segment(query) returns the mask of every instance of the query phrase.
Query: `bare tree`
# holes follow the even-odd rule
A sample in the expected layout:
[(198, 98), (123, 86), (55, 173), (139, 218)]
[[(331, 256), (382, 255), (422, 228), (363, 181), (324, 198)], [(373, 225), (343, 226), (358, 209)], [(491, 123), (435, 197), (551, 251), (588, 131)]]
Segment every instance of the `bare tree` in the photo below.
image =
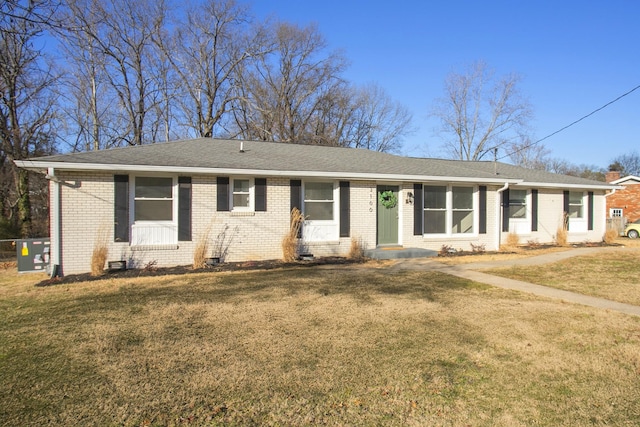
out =
[(444, 140), (444, 148), (452, 158), (463, 160), (479, 160), (495, 149), (522, 138), (532, 114), (530, 105), (520, 94), (517, 86), (520, 80), (518, 75), (512, 73), (497, 79), (484, 62), (475, 62), (462, 74), (452, 72), (446, 78), (444, 87), (445, 97), (436, 100), (430, 115), (441, 121), (438, 133)]
[(30, 174), (25, 170), (16, 168), (13, 161), (50, 152), (53, 144), (54, 98), (50, 90), (56, 79), (41, 53), (34, 48), (34, 42), (44, 30), (42, 22), (44, 18), (52, 13), (52, 4), (46, 0), (23, 2), (1, 2), (0, 7), (0, 59), (0, 159), (2, 163), (2, 187), (1, 192), (3, 217), (8, 219), (10, 227), (24, 236), (32, 235), (32, 214), (31, 195), (33, 187), (30, 183)]
[(316, 26), (300, 27), (280, 22), (274, 28), (273, 33), (275, 48), (272, 54), (261, 57), (254, 66), (243, 68), (238, 96), (242, 99), (235, 114), (236, 123), (240, 134), (246, 138), (299, 143), (313, 143), (312, 135), (309, 131), (312, 126), (314, 115), (326, 95), (343, 83), (340, 76), (346, 65), (345, 59), (338, 53), (325, 54), (326, 42), (319, 32)]
[(550, 162), (549, 156), (551, 153), (545, 146), (539, 143), (533, 145), (528, 137), (524, 137), (522, 140), (508, 143), (505, 148), (508, 154), (508, 157), (513, 164), (529, 169), (546, 170)]
[(408, 109), (398, 103), (393, 101), (383, 89), (376, 85), (370, 85), (357, 91), (355, 102), (357, 106), (354, 119), (355, 125), (351, 134), (345, 136), (349, 137), (349, 145), (358, 148), (365, 148), (371, 150), (387, 152), (400, 150), (402, 138), (412, 132), (411, 124), (412, 116)]
[(269, 48), (264, 28), (257, 24), (253, 24), (247, 6), (238, 4), (235, 0), (208, 0), (188, 10), (185, 22), (178, 22), (174, 37), (156, 41), (177, 76), (178, 89), (175, 100), (185, 126), (198, 137), (211, 137), (226, 131), (221, 127), (221, 122), (225, 119), (237, 98), (239, 93), (235, 86), (241, 66), (265, 53)]
[(398, 103), (393, 101), (381, 87), (372, 84), (364, 87), (351, 87), (345, 84), (337, 87), (325, 95), (319, 104), (313, 120), (313, 143), (359, 148), (385, 152), (400, 151), (402, 138), (412, 132), (411, 122), (412, 117), (409, 111)]
[(159, 53), (153, 40), (162, 37), (167, 11), (164, 0), (141, 0), (134, 2), (126, 0), (114, 0), (107, 2), (96, 0), (68, 0), (68, 6), (74, 22), (80, 29), (84, 37), (92, 41), (88, 46), (95, 46), (100, 55), (104, 55), (103, 76), (107, 78), (106, 83), (114, 92), (119, 104), (118, 111), (122, 113), (122, 120), (126, 124), (117, 137), (116, 143), (123, 141), (131, 145), (138, 145), (152, 141), (157, 129), (150, 126), (156, 120), (157, 104), (162, 97), (160, 73), (153, 67), (161, 63), (158, 59)]
[[(632, 151), (632, 152), (625, 154), (620, 155), (614, 158), (609, 168), (611, 170), (616, 170), (620, 172), (624, 175), (629, 175), (640, 176), (640, 154), (636, 151)], [(611, 167), (615, 165), (615, 167)]]
[(61, 82), (60, 95), (65, 101), (62, 107), (65, 120), (65, 140), (73, 151), (96, 150), (111, 148), (118, 143), (119, 128), (126, 127), (114, 112), (114, 105), (118, 105), (114, 92), (108, 83), (106, 72), (106, 54), (95, 36), (100, 33), (101, 17), (95, 14), (90, 14), (91, 0), (73, 0), (68, 2), (68, 8), (62, 10), (59, 16), (63, 26), (58, 32), (66, 62), (64, 77)]

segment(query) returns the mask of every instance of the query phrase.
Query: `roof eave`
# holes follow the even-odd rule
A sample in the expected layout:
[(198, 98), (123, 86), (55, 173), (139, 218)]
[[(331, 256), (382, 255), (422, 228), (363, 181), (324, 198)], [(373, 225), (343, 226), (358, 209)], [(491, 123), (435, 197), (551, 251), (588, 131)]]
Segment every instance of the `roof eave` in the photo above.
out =
[(624, 177), (623, 177), (613, 181), (611, 181), (611, 184), (620, 184), (627, 181), (633, 181), (640, 182), (640, 177), (633, 175), (629, 175)]
[(604, 184), (577, 184), (559, 183), (537, 182), (522, 181), (519, 185), (525, 187), (553, 188), (572, 189), (582, 189), (605, 190), (610, 190), (622, 188), (623, 187), (602, 183)]

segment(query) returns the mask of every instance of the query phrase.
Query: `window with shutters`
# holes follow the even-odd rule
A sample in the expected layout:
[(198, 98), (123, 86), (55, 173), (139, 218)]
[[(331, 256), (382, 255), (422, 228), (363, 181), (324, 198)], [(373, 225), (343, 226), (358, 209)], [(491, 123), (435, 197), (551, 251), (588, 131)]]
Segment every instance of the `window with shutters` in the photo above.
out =
[(331, 182), (306, 182), (304, 189), (304, 214), (307, 220), (312, 221), (332, 221), (334, 218), (334, 184)]
[(527, 190), (523, 190), (511, 189), (509, 192), (509, 219), (527, 219)]
[(317, 242), (338, 241), (340, 232), (339, 225), (339, 187), (337, 182), (328, 181), (306, 181), (302, 183), (302, 212), (305, 218), (302, 229), (303, 239), (309, 242)]
[(136, 177), (135, 181), (134, 202), (134, 218), (136, 222), (141, 221), (173, 221), (173, 197), (174, 183), (172, 178), (164, 177)]
[(140, 246), (177, 245), (178, 239), (178, 182), (177, 177), (157, 176), (137, 176), (132, 179), (131, 187), (132, 211), (131, 246)]
[(575, 192), (571, 191), (569, 194), (569, 209), (568, 214), (569, 218), (584, 218), (584, 211), (583, 207), (584, 203), (583, 201), (584, 197), (584, 192)]
[(254, 201), (253, 193), (254, 191), (253, 180), (248, 178), (235, 178), (232, 180), (231, 203), (232, 211), (253, 211), (253, 199)]

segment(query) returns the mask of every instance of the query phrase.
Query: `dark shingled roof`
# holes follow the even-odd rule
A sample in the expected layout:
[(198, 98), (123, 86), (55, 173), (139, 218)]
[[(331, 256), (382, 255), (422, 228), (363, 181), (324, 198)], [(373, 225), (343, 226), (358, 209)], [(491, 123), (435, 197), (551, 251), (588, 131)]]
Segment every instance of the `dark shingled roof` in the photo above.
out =
[(482, 161), (477, 162), (405, 157), (362, 149), (292, 144), (286, 143), (199, 138), (195, 139), (78, 153), (35, 158), (17, 163), (23, 167), (35, 167), (52, 166), (61, 169), (71, 165), (76, 167), (86, 164), (88, 170), (98, 165), (126, 166), (133, 171), (141, 167), (158, 167), (211, 169), (213, 173), (217, 169), (258, 171), (271, 172), (296, 172), (302, 178), (306, 172), (325, 172), (337, 174), (390, 175), (454, 178), (482, 181), (522, 180), (530, 182), (591, 187), (598, 186), (606, 189), (607, 183), (528, 169), (507, 164)]

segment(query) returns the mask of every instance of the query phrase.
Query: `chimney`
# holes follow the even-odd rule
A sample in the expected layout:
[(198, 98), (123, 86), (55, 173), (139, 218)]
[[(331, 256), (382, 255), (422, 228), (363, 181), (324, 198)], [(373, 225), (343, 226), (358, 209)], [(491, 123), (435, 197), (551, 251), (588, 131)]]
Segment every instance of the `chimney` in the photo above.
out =
[(606, 182), (609, 183), (611, 182), (619, 179), (621, 174), (620, 173), (619, 171), (607, 171), (605, 175)]

